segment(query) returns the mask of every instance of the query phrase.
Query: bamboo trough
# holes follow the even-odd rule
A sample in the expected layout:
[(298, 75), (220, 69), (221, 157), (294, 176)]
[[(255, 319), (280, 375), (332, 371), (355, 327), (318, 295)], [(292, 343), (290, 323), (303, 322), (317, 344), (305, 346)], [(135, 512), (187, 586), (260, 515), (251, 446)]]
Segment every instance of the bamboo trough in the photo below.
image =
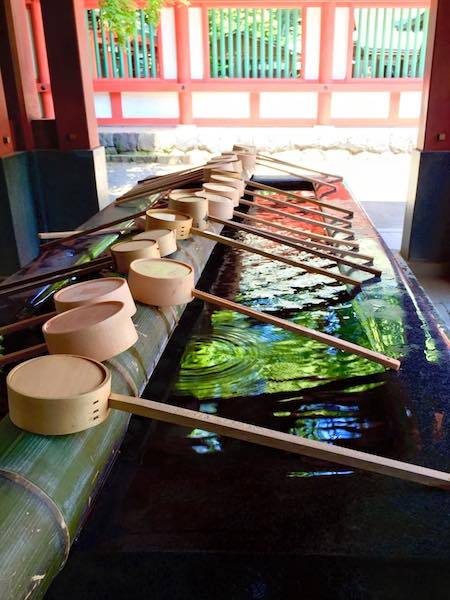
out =
[[(51, 582), (65, 564), (72, 544), (79, 532), (93, 499), (101, 486), (111, 463), (117, 453), (128, 426), (129, 414), (114, 410), (106, 421), (97, 427), (74, 435), (61, 438), (32, 435), (14, 426), (7, 415), (0, 423), (0, 496), (4, 518), (0, 520), (3, 539), (9, 541), (0, 545), (0, 563), (3, 567), (0, 582), (0, 597), (9, 600), (25, 597), (42, 598)], [(125, 395), (139, 395), (143, 390), (184, 310), (185, 306), (175, 306), (168, 310), (160, 310), (146, 305), (137, 305), (137, 311), (133, 319), (140, 338), (131, 351), (127, 351), (105, 363), (112, 375), (112, 392)], [(206, 239), (180, 241), (174, 257), (193, 265), (196, 281), (200, 276), (215, 244)]]
[[(98, 473), (104, 473), (126, 430), (129, 417), (128, 412), (185, 426), (194, 426), (223, 435), (360, 469), (445, 489), (450, 487), (450, 476), (446, 473), (362, 452), (339, 448), (239, 422), (138, 398), (146, 382), (147, 376), (157, 361), (184, 308), (183, 304), (157, 309), (146, 304), (138, 304), (134, 322), (141, 336), (131, 351), (126, 351), (107, 362), (106, 369), (112, 376), (112, 392), (108, 396), (108, 416), (99, 424), (74, 434), (57, 437), (30, 434), (14, 426), (8, 417), (0, 423), (0, 491), (7, 511), (14, 513), (19, 508), (22, 518), (7, 523), (4, 532), (9, 543), (0, 545), (0, 564), (10, 565), (9, 558), (11, 554), (21, 555), (20, 564), (2, 573), (0, 592), (10, 593), (12, 598), (20, 597), (24, 588), (29, 596), (42, 596), (53, 578), (65, 562), (72, 542), (79, 531), (84, 513), (99, 485)], [(180, 247), (173, 258), (190, 263), (195, 280), (200, 275), (216, 239), (202, 229), (202, 234), (193, 242), (190, 238), (179, 241)], [(298, 239), (299, 230), (290, 228), (297, 241), (290, 238), (284, 241), (313, 250), (318, 243)], [(371, 258), (345, 249), (326, 246), (327, 251), (343, 256), (354, 253), (356, 258)], [(214, 237), (228, 221), (210, 217), (209, 228), (214, 228)], [(35, 527), (41, 532), (24, 548), (20, 540)], [(218, 299), (205, 292), (193, 291), (196, 297), (216, 304)], [(221, 298), (219, 306), (233, 310), (236, 304)], [(255, 217), (255, 221), (278, 229), (278, 224)], [(33, 444), (33, 460), (23, 461), (29, 450)], [(243, 313), (255, 318), (254, 310), (243, 307)], [(262, 237), (275, 241), (275, 235), (264, 232)], [(248, 215), (235, 211), (234, 215), (248, 220)], [(247, 233), (255, 233), (247, 224)], [(36, 583), (36, 572), (40, 574)]]

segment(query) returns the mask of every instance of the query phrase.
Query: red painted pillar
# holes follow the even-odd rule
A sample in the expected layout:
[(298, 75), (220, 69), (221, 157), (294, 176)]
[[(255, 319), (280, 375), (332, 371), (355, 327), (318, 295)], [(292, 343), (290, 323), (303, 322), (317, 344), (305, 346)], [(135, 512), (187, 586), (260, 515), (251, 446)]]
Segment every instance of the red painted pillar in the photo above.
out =
[(418, 145), (413, 155), (401, 253), (404, 257), (413, 261), (450, 262), (450, 130), (450, 80), (448, 66), (450, 51), (450, 39), (448, 26), (450, 22), (450, 2), (446, 0), (431, 0), (429, 32), (423, 90), (422, 109), (419, 128)]
[(0, 157), (8, 155), (14, 151), (12, 136), (7, 109), (5, 96), (4, 91), (2, 78), (0, 72)]
[(331, 93), (328, 88), (328, 84), (332, 82), (333, 64), (334, 29), (336, 5), (336, 2), (330, 2), (326, 4), (322, 4), (321, 13), (321, 24), (320, 45), (321, 51), (320, 55), (319, 76), (319, 81), (323, 85), (319, 94), (318, 107), (318, 123), (323, 125), (329, 123), (331, 111)]
[(45, 118), (54, 118), (54, 110), (50, 84), (50, 77), (47, 58), (40, 0), (31, 0), (30, 9), (30, 14), (34, 40), (34, 44), (37, 67), (37, 77), (39, 84), (39, 91), (41, 95), (44, 115)]
[(28, 24), (25, 0), (3, 0), (0, 4), (0, 67), (2, 71), (4, 90), (9, 116), (13, 127), (16, 146), (18, 150), (29, 150), (34, 148), (34, 139), (31, 122), (32, 120), (41, 118), (41, 112), (36, 85), (36, 75), (34, 67), (32, 46)]
[(443, 0), (431, 0), (430, 13), (429, 35), (428, 39), (426, 67), (424, 76), (422, 108), (419, 129), (418, 148), (427, 151), (450, 151), (450, 79), (449, 75), (450, 39), (449, 31), (450, 15), (450, 2)]
[(192, 123), (192, 98), (189, 84), (191, 79), (190, 68), (190, 54), (189, 31), (188, 7), (184, 5), (177, 5), (174, 7), (175, 13), (175, 27), (177, 51), (177, 61), (178, 81), (181, 85), (181, 90), (179, 93), (180, 124), (188, 124)]
[(92, 76), (90, 68), (87, 37), (85, 29), (84, 4), (81, 0), (41, 0), (41, 5), (48, 60), (52, 85), (52, 92), (56, 121), (56, 125), (59, 148), (64, 150), (91, 149), (99, 146), (97, 127), (94, 104)]

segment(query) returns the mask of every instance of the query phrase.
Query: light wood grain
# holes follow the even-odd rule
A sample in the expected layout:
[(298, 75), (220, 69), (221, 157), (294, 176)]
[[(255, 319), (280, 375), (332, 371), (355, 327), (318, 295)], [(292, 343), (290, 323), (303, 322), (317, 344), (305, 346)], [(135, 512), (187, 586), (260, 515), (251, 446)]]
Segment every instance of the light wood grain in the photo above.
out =
[(132, 347), (138, 339), (138, 335), (128, 310), (124, 303), (115, 301), (102, 301), (72, 309), (57, 315), (45, 323), (42, 328), (45, 340), (50, 354), (69, 354), (87, 357), (99, 361), (107, 360)]
[[(132, 220), (145, 215), (148, 208), (115, 220), (82, 230), (67, 237), (62, 240), (54, 240), (42, 245), (40, 249), (47, 249), (60, 243), (64, 243), (68, 241), (71, 241), (85, 235), (100, 231), (106, 227), (109, 227)], [(165, 196), (165, 192), (161, 192), (152, 205), (152, 208), (156, 208), (158, 204)]]
[(50, 318), (56, 315), (55, 311), (51, 312), (21, 320), (4, 326), (0, 328), (0, 335), (5, 336), (25, 329), (34, 327), (40, 325), (46, 321)]
[(312, 440), (234, 420), (149, 400), (142, 399), (111, 393), (109, 400), (110, 408), (124, 411), (137, 415), (189, 428), (196, 428), (243, 441), (336, 464), (350, 468), (375, 473), (425, 485), (445, 489), (450, 489), (450, 474), (440, 471), (368, 453), (332, 445), (323, 442)]
[(107, 257), (97, 261), (91, 261), (82, 265), (76, 266), (72, 268), (62, 269), (50, 273), (15, 281), (0, 288), (0, 297), (5, 295), (9, 296), (17, 294), (64, 279), (69, 279), (81, 275), (83, 276), (93, 272), (97, 272), (103, 269), (109, 268), (112, 264), (112, 257)]
[(245, 193), (250, 196), (260, 198), (273, 203), (290, 208), (294, 208), (301, 213), (310, 214), (317, 216), (324, 220), (328, 219), (334, 223), (338, 222), (342, 224), (347, 228), (352, 228), (352, 222), (348, 219), (324, 211), (320, 209), (318, 210), (304, 206), (302, 203), (282, 200), (273, 193), (269, 195), (263, 195), (262, 192), (255, 192), (247, 189)]
[(321, 178), (330, 178), (335, 182), (339, 182), (344, 179), (340, 176), (317, 170), (294, 163), (281, 160), (281, 159), (259, 153), (256, 155), (263, 160), (265, 160), (292, 167), (305, 171), (312, 173)]
[(261, 312), (255, 310), (248, 307), (210, 294), (199, 290), (193, 290), (193, 295), (207, 302), (230, 310), (235, 311), (263, 322), (271, 324), (320, 342), (328, 346), (342, 350), (362, 357), (391, 369), (396, 370), (400, 369), (400, 361), (350, 342), (343, 340), (331, 335), (307, 328), (289, 321)]
[(347, 215), (348, 220), (349, 219), (353, 218), (353, 211), (342, 207), (337, 203), (333, 204), (319, 200), (316, 197), (306, 198), (297, 193), (284, 190), (258, 182), (251, 180), (247, 180), (245, 183), (255, 189), (259, 189), (273, 192), (283, 196), (292, 198), (304, 203), (311, 203), (321, 207), (333, 210)]
[(48, 350), (47, 345), (45, 343), (36, 345), (11, 353), (5, 355), (0, 357), (0, 366), (5, 366), (9, 364), (13, 364), (41, 354), (45, 354)]
[(262, 250), (236, 240), (207, 231), (203, 231), (193, 228), (192, 234), (207, 238), (222, 244), (238, 249), (253, 253), (264, 257), (273, 260), (298, 268), (310, 273), (318, 274), (342, 283), (359, 287), (361, 282), (353, 278), (344, 275), (338, 272), (336, 273), (327, 269), (314, 266), (308, 263), (281, 256), (271, 252)]
[(287, 231), (296, 236), (305, 237), (312, 240), (317, 240), (334, 246), (337, 245), (344, 245), (352, 248), (359, 249), (359, 243), (353, 240), (335, 238), (333, 237), (315, 233), (303, 229), (291, 227), (281, 224), (277, 221), (270, 221), (252, 214), (244, 213), (234, 210), (234, 217), (236, 217), (263, 224), (275, 228), (281, 229)]
[(242, 199), (239, 202), (240, 205), (248, 206), (259, 210), (263, 210), (289, 219), (317, 227), (322, 227), (323, 229), (344, 234), (348, 237), (345, 239), (354, 239), (354, 234), (351, 230), (324, 222), (322, 222), (295, 214), (257, 203)]
[(327, 259), (331, 261), (351, 267), (352, 269), (367, 272), (377, 277), (381, 276), (382, 272), (378, 269), (365, 264), (349, 260), (336, 255), (335, 253), (322, 251), (306, 246), (299, 242), (294, 242), (287, 237), (284, 241), (278, 236), (262, 230), (245, 224), (219, 218), (213, 216), (209, 216), (210, 221), (225, 225), (237, 230), (248, 232), (259, 237), (267, 239), (309, 254), (315, 256)]

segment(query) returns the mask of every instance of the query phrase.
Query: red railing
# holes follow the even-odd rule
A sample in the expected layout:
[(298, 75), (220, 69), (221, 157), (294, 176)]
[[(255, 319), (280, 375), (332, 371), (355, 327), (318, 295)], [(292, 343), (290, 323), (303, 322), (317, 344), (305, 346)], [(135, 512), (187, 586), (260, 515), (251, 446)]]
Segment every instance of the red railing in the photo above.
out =
[[(413, 30), (429, 0), (338, 0), (332, 3), (309, 0), (258, 1), (192, 0), (188, 7), (174, 3), (163, 10), (160, 24), (151, 38), (142, 25), (127, 48), (119, 48), (113, 35), (107, 31), (99, 33), (92, 15), (98, 5), (95, 0), (85, 0), (87, 15), (87, 33), (90, 38), (94, 90), (99, 124), (108, 125), (146, 125), (151, 124), (170, 125), (191, 123), (202, 125), (312, 126), (317, 124), (344, 126), (415, 126), (417, 122), (423, 79), (416, 77), (377, 78), (376, 72), (387, 38), (384, 30), (379, 43), (378, 24), (391, 19), (391, 29), (399, 40), (406, 28)], [(211, 74), (211, 9), (241, 9), (229, 12), (229, 36), (224, 43), (216, 38), (216, 45), (242, 60), (242, 54), (236, 54), (236, 34), (243, 42), (245, 30), (239, 25), (231, 34), (231, 20), (255, 9), (264, 9), (272, 18), (272, 10), (286, 9), (298, 11), (301, 17), (298, 27), (298, 55), (289, 59), (302, 61), (298, 78), (239, 77), (227, 67), (227, 78)], [(42, 95), (45, 116), (49, 116), (52, 110), (39, 22), (38, 0), (28, 0), (31, 12), (38, 69), (38, 89)], [(265, 37), (263, 47), (254, 60), (266, 60), (269, 47)], [(358, 69), (358, 77), (354, 76), (356, 51), (365, 63)], [(409, 38), (405, 37), (405, 47), (400, 48), (404, 61), (409, 51)], [(416, 62), (419, 51), (416, 36), (412, 36)], [(260, 61), (258, 72), (266, 75), (269, 71)], [(355, 35), (363, 38), (364, 46), (355, 41)], [(231, 55), (223, 54), (222, 60), (230, 60)], [(366, 32), (358, 31), (366, 21)], [(393, 24), (398, 14), (403, 16)], [(361, 9), (366, 10), (361, 20)], [(101, 58), (106, 62), (102, 69)], [(263, 35), (270, 35), (269, 29)]]

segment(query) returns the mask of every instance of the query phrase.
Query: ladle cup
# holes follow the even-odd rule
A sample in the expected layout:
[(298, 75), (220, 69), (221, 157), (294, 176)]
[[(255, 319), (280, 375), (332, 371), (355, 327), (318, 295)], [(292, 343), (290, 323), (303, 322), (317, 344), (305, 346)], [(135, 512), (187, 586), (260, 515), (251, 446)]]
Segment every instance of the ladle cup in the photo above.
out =
[(450, 488), (450, 475), (443, 472), (367, 453), (349, 449), (213, 415), (140, 398), (111, 393), (111, 376), (107, 367), (99, 362), (78, 356), (66, 355), (53, 355), (33, 359), (16, 366), (7, 376), (8, 400), (11, 420), (17, 427), (38, 435), (66, 435), (84, 431), (102, 423), (109, 417), (110, 408), (176, 425), (204, 430), (228, 437), (341, 465), (351, 468), (395, 477), (429, 486), (446, 489)]
[(169, 259), (142, 259), (133, 262), (130, 267), (128, 282), (134, 299), (145, 304), (156, 306), (167, 306), (188, 303), (195, 297), (216, 305), (282, 328), (323, 343), (328, 346), (361, 356), (391, 369), (397, 370), (401, 367), (399, 361), (353, 343), (335, 337), (253, 309), (237, 303), (207, 293), (194, 288), (194, 270), (189, 264)]

